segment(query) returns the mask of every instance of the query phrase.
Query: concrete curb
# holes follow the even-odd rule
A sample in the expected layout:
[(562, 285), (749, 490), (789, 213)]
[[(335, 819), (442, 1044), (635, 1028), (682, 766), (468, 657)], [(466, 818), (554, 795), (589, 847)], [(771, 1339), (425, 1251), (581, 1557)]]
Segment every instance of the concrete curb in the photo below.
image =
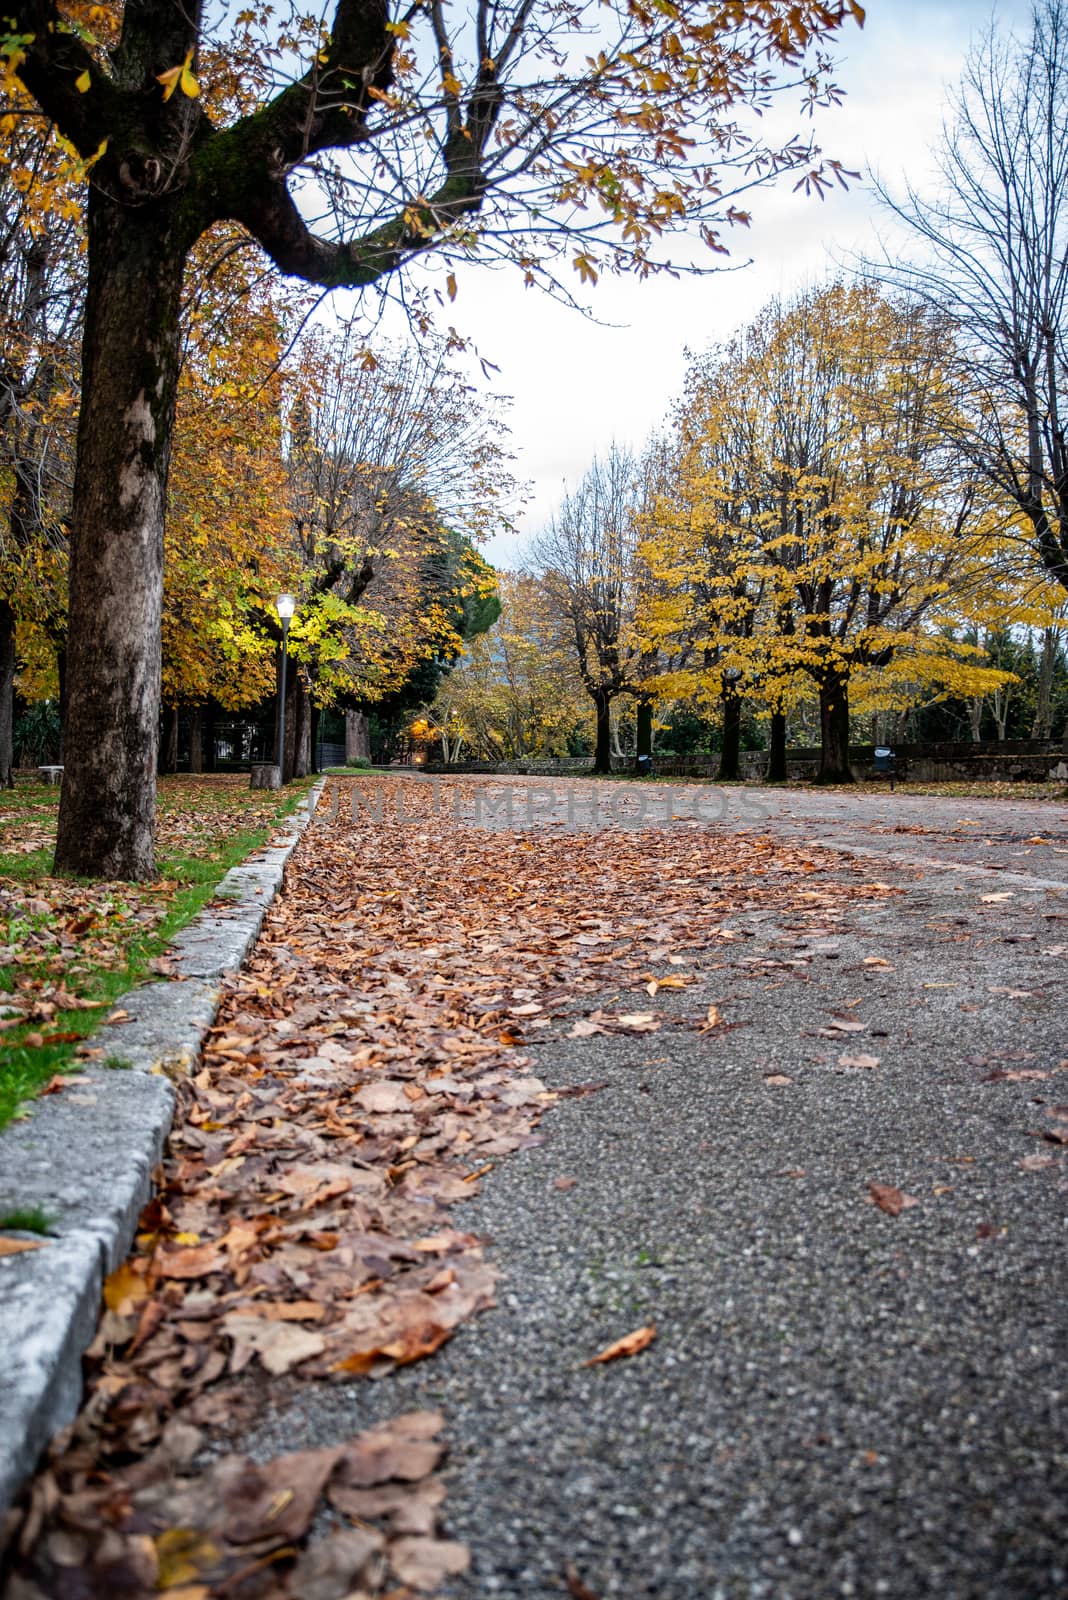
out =
[(93, 1038), (114, 1050), (109, 1066), (86, 1066), (76, 1086), (33, 1103), (33, 1115), (0, 1133), (0, 1210), (38, 1206), (58, 1221), (44, 1248), (0, 1259), (0, 1512), (7, 1509), (53, 1434), (75, 1417), (82, 1394), (81, 1360), (97, 1329), (103, 1280), (127, 1255), (171, 1126), (176, 1094), (170, 1078), (187, 1072), (196, 1062), (204, 1036), (218, 1012), (222, 974), (240, 968), (259, 934), (266, 910), (281, 888), (285, 865), (314, 814), (325, 778), (272, 838), (270, 845), (224, 876), (215, 894), (231, 906), (204, 910), (170, 944), (179, 981), (147, 984), (126, 994), (115, 1006), (129, 1015)]

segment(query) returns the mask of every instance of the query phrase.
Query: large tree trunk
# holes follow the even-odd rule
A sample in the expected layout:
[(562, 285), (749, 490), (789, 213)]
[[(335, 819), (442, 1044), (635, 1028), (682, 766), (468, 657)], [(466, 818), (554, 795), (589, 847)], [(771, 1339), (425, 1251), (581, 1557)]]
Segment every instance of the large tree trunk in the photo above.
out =
[(848, 678), (832, 672), (820, 683), (821, 762), (815, 781), (821, 784), (852, 784), (855, 779), (849, 765), (849, 729)]
[(785, 712), (777, 709), (771, 715), (769, 761), (766, 781), (775, 783), (786, 782), (788, 778), (787, 759), (787, 721)]
[(16, 619), (12, 609), (6, 600), (0, 598), (0, 787), (12, 788), (14, 700), (14, 683), (16, 656)]
[(717, 778), (721, 781), (738, 781), (740, 774), (741, 700), (734, 686), (725, 682), (722, 689), (723, 717), (723, 733), (721, 757)]
[(89, 276), (82, 355), (82, 384), (70, 548), (68, 648), (69, 683), (55, 871), (136, 880), (153, 878), (157, 743), (159, 734), (160, 656), (164, 514), (179, 364), (179, 316), (185, 248), (178, 240), (169, 206), (159, 202), (154, 219), (143, 205), (124, 209), (91, 184), (88, 204)]
[(346, 763), (361, 759), (370, 759), (369, 725), (368, 715), (360, 710), (346, 710), (345, 715), (345, 759)]
[(611, 764), (611, 695), (599, 690), (591, 695), (594, 702), (596, 718), (596, 734), (595, 757), (593, 770), (595, 774), (610, 774), (612, 769)]

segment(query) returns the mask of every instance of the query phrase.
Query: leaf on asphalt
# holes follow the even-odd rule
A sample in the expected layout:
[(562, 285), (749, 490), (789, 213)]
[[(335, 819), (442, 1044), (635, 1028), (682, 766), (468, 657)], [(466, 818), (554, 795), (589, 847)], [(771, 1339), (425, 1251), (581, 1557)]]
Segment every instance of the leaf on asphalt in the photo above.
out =
[(600, 1600), (599, 1596), (581, 1579), (573, 1563), (569, 1562), (566, 1568), (565, 1577), (569, 1594), (573, 1600)]
[(845, 1068), (858, 1069), (873, 1069), (879, 1067), (881, 1058), (868, 1054), (841, 1054), (838, 1059), (838, 1065)]
[(610, 1362), (619, 1358), (636, 1355), (648, 1347), (656, 1337), (656, 1325), (649, 1325), (638, 1329), (612, 1343), (582, 1365), (589, 1366)]
[(1021, 1159), (1019, 1163), (1022, 1170), (1031, 1172), (1043, 1170), (1053, 1167), (1059, 1167), (1061, 1163), (1058, 1157), (1052, 1154), (1034, 1153)]
[(567, 1176), (563, 1176), (554, 1180), (553, 1188), (561, 1192), (566, 1192), (576, 1186), (578, 1180), (573, 1177)]
[(459, 1542), (416, 1536), (403, 1536), (389, 1546), (389, 1563), (399, 1580), (422, 1593), (432, 1594), (448, 1578), (466, 1571), (470, 1563), (470, 1553), (467, 1547)]
[(892, 1216), (898, 1216), (902, 1211), (919, 1205), (918, 1199), (892, 1186), (869, 1181), (869, 1200), (881, 1210)]
[(986, 894), (979, 896), (981, 903), (997, 903), (1004, 902), (1015, 897), (1015, 893), (1010, 891), (999, 892)]
[(764, 1075), (763, 1082), (770, 1086), (786, 1086), (791, 1085), (794, 1081), (792, 1077), (788, 1075), (780, 1073), (770, 1073)]
[(445, 1420), (440, 1412), (418, 1411), (404, 1414), (369, 1430), (343, 1448), (337, 1475), (338, 1483), (351, 1488), (367, 1489), (394, 1480), (414, 1482), (425, 1478), (434, 1471), (444, 1452), (444, 1447), (437, 1438)]
[(290, 1591), (301, 1600), (343, 1600), (356, 1594), (356, 1585), (374, 1581), (386, 1543), (384, 1535), (373, 1528), (334, 1528), (302, 1552), (294, 1567), (290, 1581)]

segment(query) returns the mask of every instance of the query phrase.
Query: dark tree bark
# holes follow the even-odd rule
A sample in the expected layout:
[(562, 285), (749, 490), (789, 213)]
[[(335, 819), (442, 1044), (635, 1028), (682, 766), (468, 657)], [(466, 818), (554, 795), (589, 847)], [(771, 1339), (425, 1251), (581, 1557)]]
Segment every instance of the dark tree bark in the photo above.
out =
[(14, 700), (14, 682), (16, 658), (16, 619), (12, 609), (6, 600), (0, 598), (0, 787), (12, 788)]
[(369, 719), (367, 713), (358, 709), (345, 711), (345, 759), (346, 763), (359, 759), (370, 759)]
[(611, 761), (611, 725), (610, 710), (612, 697), (601, 689), (592, 693), (596, 718), (596, 733), (595, 756), (593, 771), (596, 774), (610, 774), (612, 770)]
[(177, 771), (178, 751), (178, 725), (179, 715), (177, 706), (170, 706), (165, 709), (160, 747), (159, 772), (172, 774)]
[(766, 781), (775, 783), (786, 782), (788, 778), (787, 759), (787, 721), (785, 712), (781, 710), (774, 710), (771, 717), (769, 761)]
[(849, 764), (849, 726), (848, 679), (837, 673), (829, 673), (820, 684), (821, 750), (821, 762), (815, 781), (821, 784), (851, 784), (855, 779)]
[(322, 712), (318, 702), (313, 700), (310, 709), (310, 758), (309, 769), (312, 774), (318, 775), (320, 771), (320, 764), (319, 755), (320, 743), (319, 738)]
[(646, 697), (639, 696), (636, 708), (636, 758), (644, 756), (651, 758), (653, 737), (653, 702)]
[(740, 775), (741, 698), (734, 685), (724, 682), (722, 690), (723, 714), (723, 737), (721, 757), (717, 776), (720, 781), (737, 781)]
[(195, 705), (190, 708), (189, 721), (189, 737), (190, 743), (189, 768), (190, 774), (202, 774), (204, 770), (203, 748), (203, 708), (199, 705)]
[(70, 601), (68, 631), (68, 698), (55, 872), (144, 880), (155, 875), (153, 836), (156, 795), (164, 509), (178, 374), (180, 301), (185, 252), (166, 207), (157, 206), (154, 226), (140, 212), (120, 207), (92, 185), (88, 205), (89, 277), (83, 350), (83, 380), (70, 546)]
[(296, 696), (297, 727), (294, 748), (294, 767), (293, 776), (300, 778), (308, 775), (311, 763), (311, 701), (309, 692), (303, 683), (298, 678)]

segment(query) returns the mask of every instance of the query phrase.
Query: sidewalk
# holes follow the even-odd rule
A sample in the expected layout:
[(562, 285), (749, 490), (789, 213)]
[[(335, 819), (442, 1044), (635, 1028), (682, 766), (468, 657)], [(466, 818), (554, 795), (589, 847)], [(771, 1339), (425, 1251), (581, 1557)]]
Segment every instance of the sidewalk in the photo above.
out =
[[(766, 818), (710, 828), (681, 820), (670, 830), (574, 834), (547, 820), (531, 831), (473, 825), (477, 784), (466, 780), (460, 818), (430, 810), (428, 786), (409, 780), (409, 825), (366, 815), (317, 824), (298, 848), (289, 890), (223, 1020), (264, 1008), (261, 1079), (297, 1055), (305, 1089), (341, 1109), (352, 1059), (363, 1103), (386, 1074), (380, 1124), (366, 1124), (356, 1170), (367, 1187), (375, 1138), (390, 1162), (408, 1116), (398, 1085), (454, 1097), (439, 1128), (470, 1129), (469, 1111), (512, 1093), (448, 1054), (447, 1016), (464, 1052), (499, 1033), (522, 1078), (563, 1091), (516, 1154), (482, 1157), (455, 1226), (486, 1236), (499, 1307), (464, 1324), (437, 1352), (370, 1383), (285, 1376), (249, 1389), (249, 1409), (221, 1436), (260, 1462), (292, 1450), (326, 1451), (402, 1411), (442, 1410), (448, 1447), (443, 1515), (449, 1537), (470, 1545), (471, 1567), (440, 1585), (443, 1596), (712, 1599), (738, 1596), (1068, 1596), (1062, 1520), (1068, 1498), (1067, 1309), (1059, 1284), (1068, 1209), (1068, 1052), (1062, 1001), (1068, 958), (1068, 842), (1064, 807), (883, 799), (877, 814), (858, 797), (771, 795)], [(639, 1355), (589, 1367), (590, 1358), (626, 1334), (652, 1326), (657, 1335)], [(306, 969), (318, 973), (311, 1001), (278, 989)], [(425, 1056), (430, 1077), (406, 1076), (400, 1043)], [(267, 1195), (278, 1182), (265, 1151), (253, 1165)]]

